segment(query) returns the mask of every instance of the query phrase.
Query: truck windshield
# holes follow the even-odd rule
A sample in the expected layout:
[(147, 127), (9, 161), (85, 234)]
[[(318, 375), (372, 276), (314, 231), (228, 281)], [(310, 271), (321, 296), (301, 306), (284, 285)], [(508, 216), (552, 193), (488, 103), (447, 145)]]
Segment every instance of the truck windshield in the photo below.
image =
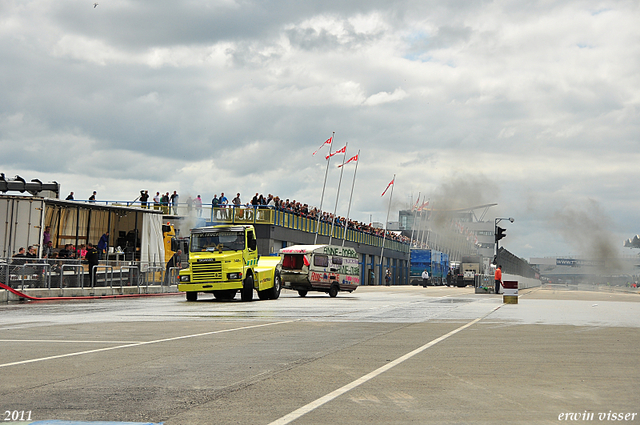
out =
[(245, 246), (244, 232), (207, 232), (203, 233), (192, 234), (191, 239), (191, 252), (211, 252), (220, 250), (223, 251), (227, 251), (244, 250)]

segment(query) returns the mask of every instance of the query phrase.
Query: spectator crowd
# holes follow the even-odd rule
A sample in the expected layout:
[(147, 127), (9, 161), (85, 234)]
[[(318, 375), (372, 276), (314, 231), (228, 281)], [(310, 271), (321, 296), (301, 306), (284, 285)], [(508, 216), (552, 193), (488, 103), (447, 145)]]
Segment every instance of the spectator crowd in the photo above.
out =
[[(183, 214), (190, 215), (193, 211), (198, 217), (202, 217), (203, 205), (213, 207), (215, 219), (227, 219), (231, 213), (247, 218), (253, 211), (260, 217), (260, 210), (269, 208), (329, 224), (333, 222), (338, 227), (350, 229), (381, 237), (385, 237), (385, 230), (365, 223), (332, 214), (326, 211), (321, 211), (317, 208), (295, 200), (285, 199), (269, 194), (266, 197), (262, 194), (256, 193), (249, 202), (243, 203), (239, 192), (230, 202), (222, 191), (220, 195), (215, 194), (210, 204), (204, 204), (200, 194), (195, 198), (189, 196), (185, 202), (180, 203), (180, 197), (177, 191), (160, 193), (158, 190), (151, 199), (148, 190), (141, 190), (139, 196), (134, 200), (134, 204), (138, 204), (143, 208), (152, 208), (158, 210), (162, 210), (164, 214), (173, 215)], [(411, 239), (401, 234), (386, 230), (386, 239), (409, 244)], [(90, 202), (95, 202), (96, 191), (92, 193)], [(73, 191), (66, 199), (73, 200)], [(233, 208), (234, 212), (226, 209)]]

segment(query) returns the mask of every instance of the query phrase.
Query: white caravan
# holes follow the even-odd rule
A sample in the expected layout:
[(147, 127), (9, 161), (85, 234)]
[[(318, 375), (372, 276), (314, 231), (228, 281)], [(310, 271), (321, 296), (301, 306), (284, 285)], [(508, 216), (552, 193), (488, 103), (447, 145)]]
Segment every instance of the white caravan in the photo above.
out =
[(357, 252), (352, 248), (328, 245), (294, 245), (280, 250), (281, 262), (281, 278), (284, 289), (296, 290), (302, 298), (310, 291), (326, 292), (332, 297), (336, 297), (339, 291), (353, 292), (360, 284), (360, 269)]

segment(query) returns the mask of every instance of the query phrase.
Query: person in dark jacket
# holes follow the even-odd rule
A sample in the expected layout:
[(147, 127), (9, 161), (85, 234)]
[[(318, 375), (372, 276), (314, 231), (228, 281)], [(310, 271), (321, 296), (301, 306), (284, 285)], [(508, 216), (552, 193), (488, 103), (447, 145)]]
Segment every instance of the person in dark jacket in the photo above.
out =
[(20, 247), (18, 253), (13, 256), (12, 264), (15, 265), (22, 265), (26, 263), (26, 253), (24, 247)]
[(95, 284), (95, 273), (94, 266), (97, 266), (99, 263), (99, 253), (97, 248), (92, 245), (94, 244), (88, 243), (87, 246), (87, 252), (85, 258), (88, 263), (90, 276), (91, 286), (93, 287)]
[(181, 260), (182, 251), (178, 249), (171, 258), (166, 264), (165, 279), (164, 278), (165, 283), (170, 284), (170, 276), (171, 268), (181, 268), (182, 265)]
[(108, 231), (103, 234), (98, 243), (97, 248), (99, 256), (99, 259), (103, 259), (103, 255), (106, 251), (108, 247), (109, 239), (109, 231)]

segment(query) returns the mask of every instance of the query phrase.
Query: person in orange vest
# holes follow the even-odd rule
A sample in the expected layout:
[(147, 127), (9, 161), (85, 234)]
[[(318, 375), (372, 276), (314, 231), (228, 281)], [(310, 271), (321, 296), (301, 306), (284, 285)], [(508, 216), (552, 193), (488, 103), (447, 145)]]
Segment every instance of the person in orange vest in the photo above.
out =
[(500, 287), (502, 283), (502, 269), (501, 271), (502, 266), (498, 265), (496, 269), (494, 278), (495, 280), (495, 293), (499, 295), (500, 289)]

